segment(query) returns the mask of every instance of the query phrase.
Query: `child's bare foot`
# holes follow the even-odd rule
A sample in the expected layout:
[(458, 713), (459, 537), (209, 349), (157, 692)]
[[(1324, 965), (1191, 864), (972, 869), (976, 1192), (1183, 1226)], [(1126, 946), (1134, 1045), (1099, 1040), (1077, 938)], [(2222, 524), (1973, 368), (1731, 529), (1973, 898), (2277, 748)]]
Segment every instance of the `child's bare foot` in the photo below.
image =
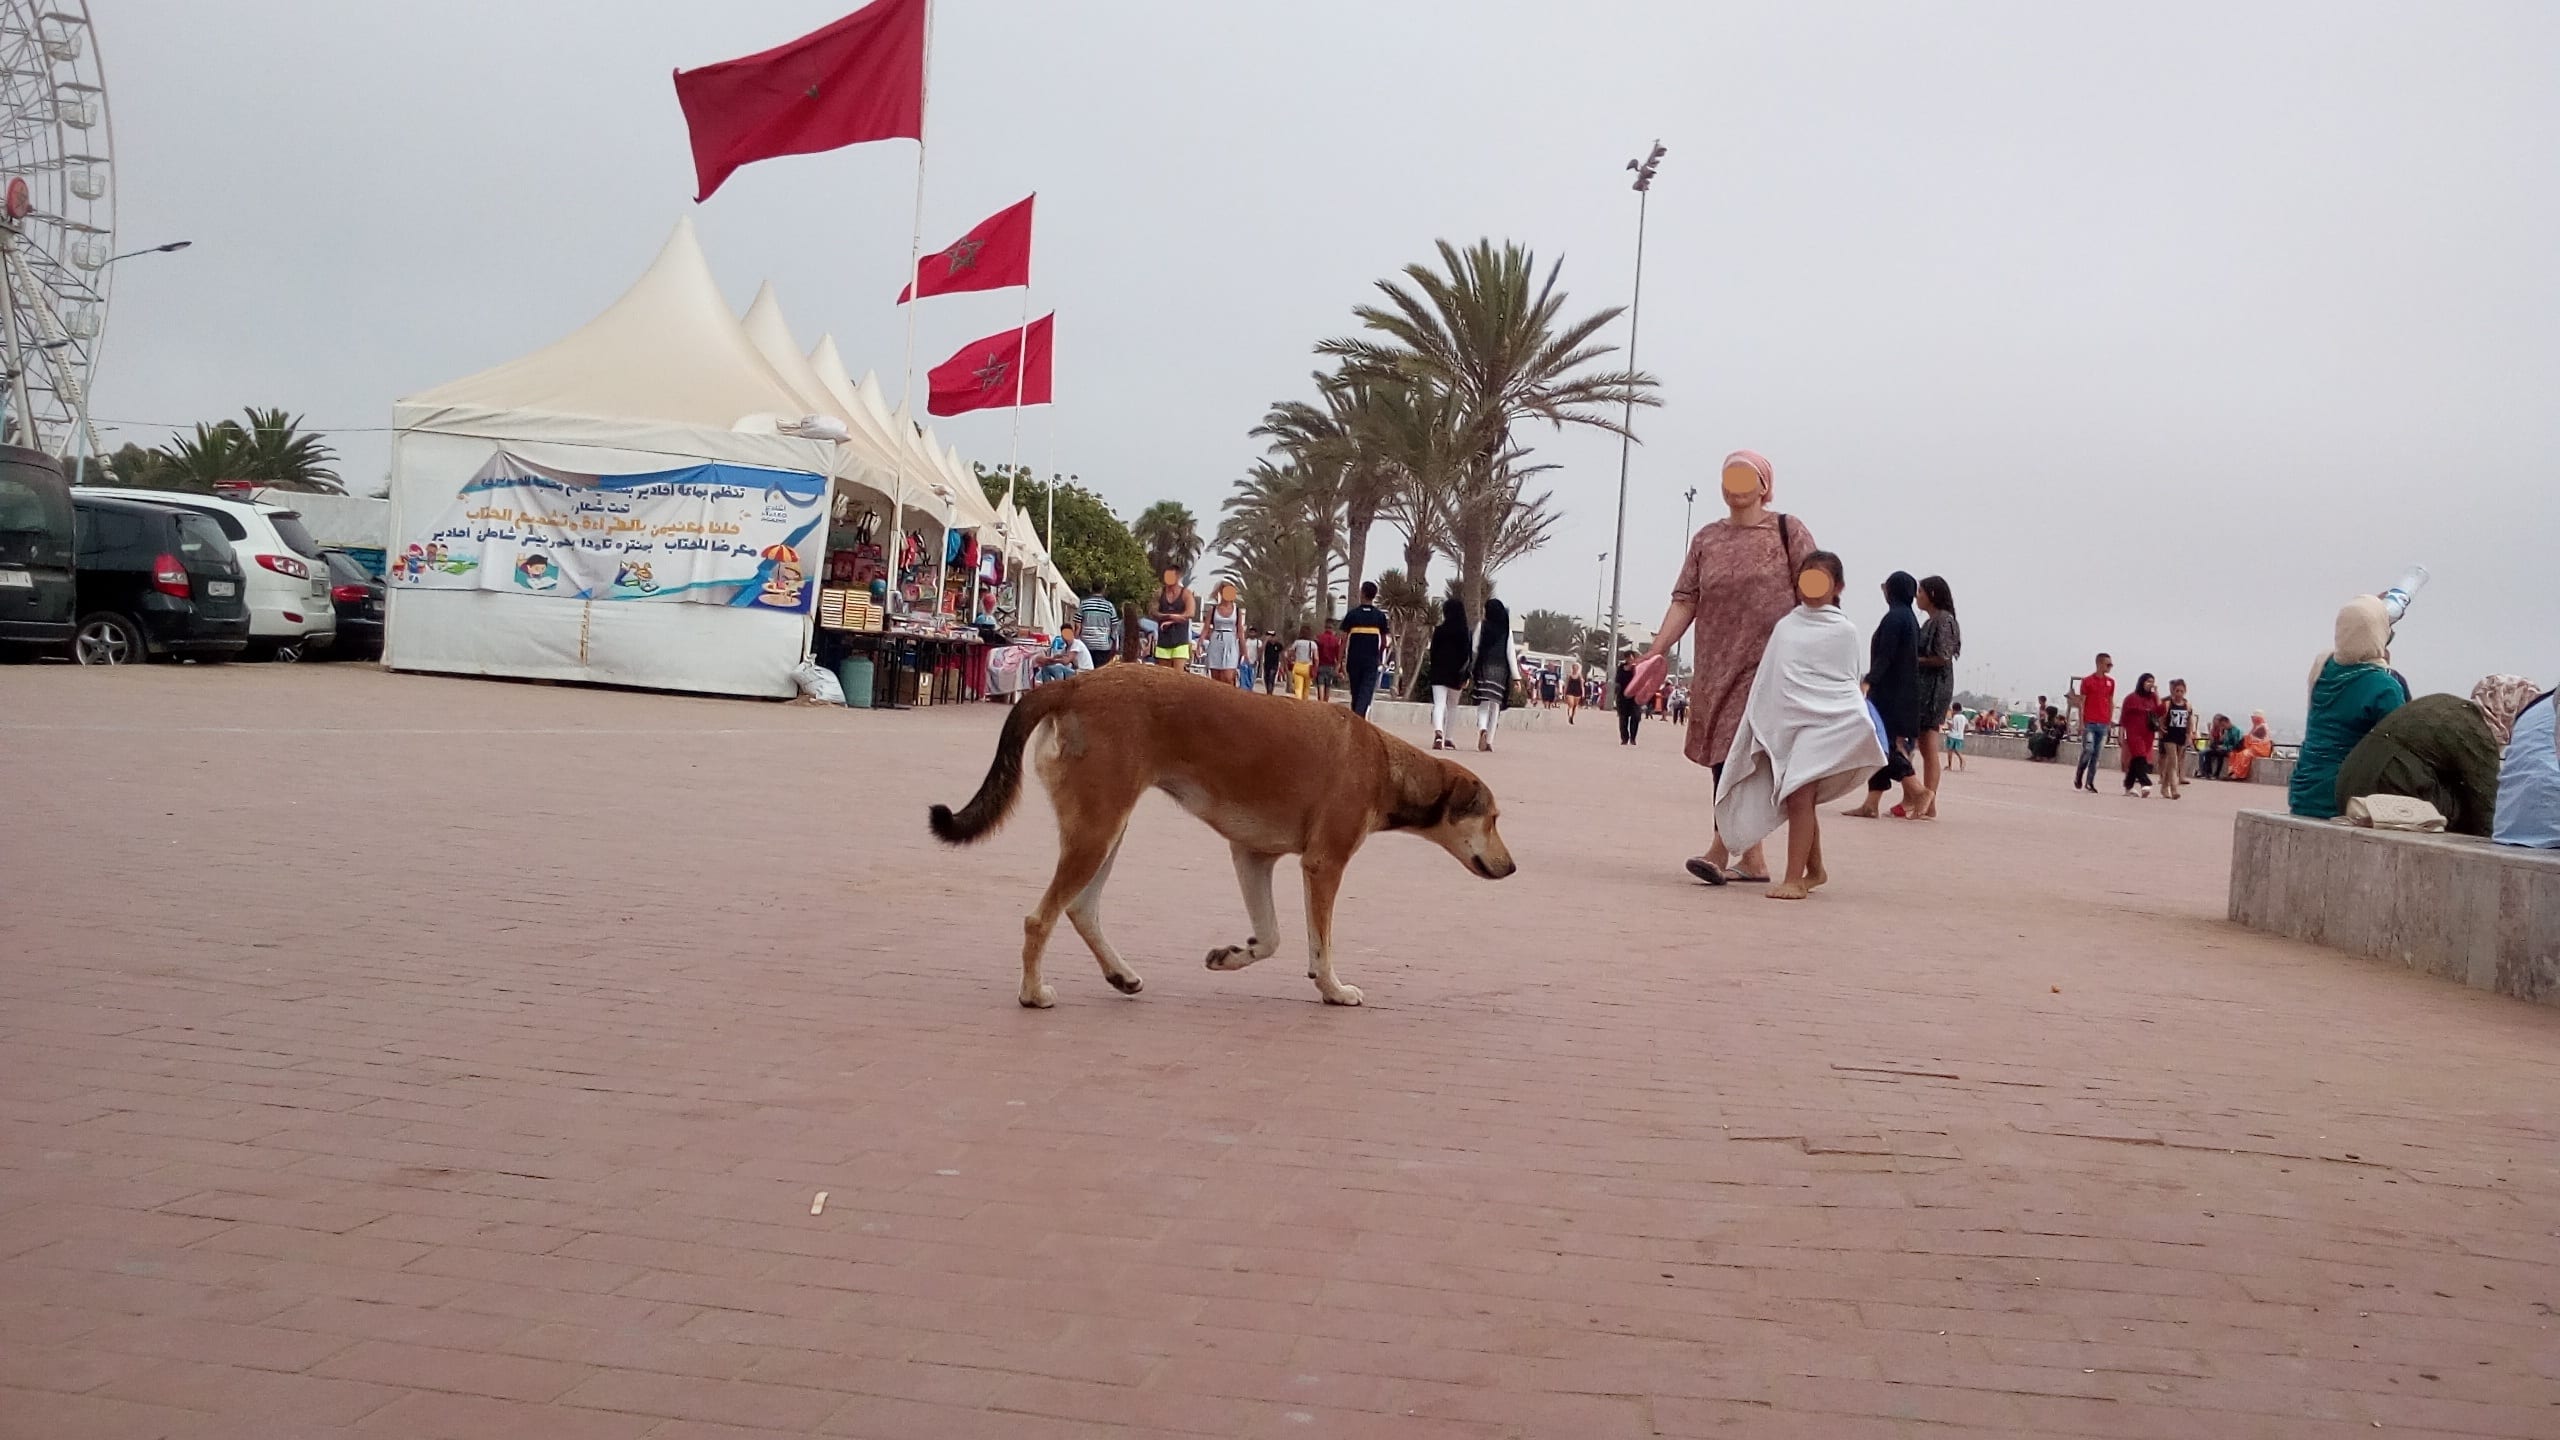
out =
[(1801, 900), (1807, 898), (1811, 892), (1810, 886), (1802, 880), (1790, 880), (1782, 883), (1774, 885), (1765, 893), (1767, 898), (1775, 900)]
[(1809, 869), (1802, 884), (1806, 893), (1819, 888), (1828, 882), (1829, 877), (1826, 871), (1817, 864)]

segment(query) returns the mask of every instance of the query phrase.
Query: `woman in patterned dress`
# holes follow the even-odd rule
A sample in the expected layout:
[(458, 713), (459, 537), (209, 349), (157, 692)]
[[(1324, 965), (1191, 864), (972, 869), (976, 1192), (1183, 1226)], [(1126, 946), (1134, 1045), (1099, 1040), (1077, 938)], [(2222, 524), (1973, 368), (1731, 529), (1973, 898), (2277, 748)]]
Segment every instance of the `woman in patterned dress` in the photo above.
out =
[[(1810, 530), (1795, 518), (1772, 511), (1773, 469), (1767, 458), (1746, 449), (1726, 457), (1720, 484), (1728, 515), (1705, 525), (1693, 537), (1656, 638), (1640, 660), (1667, 655), (1694, 626), (1693, 661), (1684, 752), (1691, 762), (1707, 767), (1719, 780), (1770, 633), (1796, 605), (1795, 576), (1805, 559), (1819, 548)], [(1706, 853), (1685, 862), (1690, 875), (1718, 887), (1732, 881), (1766, 883), (1770, 872), (1762, 847), (1753, 844), (1733, 866), (1722, 839), (1712, 836)]]

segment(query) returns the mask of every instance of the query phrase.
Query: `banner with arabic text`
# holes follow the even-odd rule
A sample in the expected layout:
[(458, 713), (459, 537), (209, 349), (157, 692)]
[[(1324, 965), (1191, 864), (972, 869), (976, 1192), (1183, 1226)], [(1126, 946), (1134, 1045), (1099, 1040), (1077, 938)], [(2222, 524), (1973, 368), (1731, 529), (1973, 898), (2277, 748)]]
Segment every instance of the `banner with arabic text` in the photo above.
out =
[(418, 589), (481, 590), (581, 600), (669, 600), (794, 611), (807, 610), (815, 590), (807, 581), (812, 550), (824, 544), (827, 481), (818, 475), (716, 463), (634, 475), (592, 475), (539, 466), (499, 449), (471, 479), (427, 534), (412, 537), (389, 559), (390, 584)]

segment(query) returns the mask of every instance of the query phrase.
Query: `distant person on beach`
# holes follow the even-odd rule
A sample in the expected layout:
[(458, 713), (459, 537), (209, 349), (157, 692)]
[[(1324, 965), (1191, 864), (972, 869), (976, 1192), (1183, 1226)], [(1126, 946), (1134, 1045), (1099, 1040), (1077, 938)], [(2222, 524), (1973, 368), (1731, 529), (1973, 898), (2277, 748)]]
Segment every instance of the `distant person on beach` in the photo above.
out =
[(1119, 611), (1107, 595), (1098, 590), (1080, 601), (1078, 614), (1079, 634), (1086, 644), (1097, 667), (1108, 665), (1118, 656)]
[(2067, 737), (2067, 724), (2058, 708), (2045, 703), (2041, 709), (2041, 717), (2028, 734), (2029, 759), (2033, 761), (2058, 762), (2060, 748)]
[(2203, 731), (2196, 752), (2197, 756), (2196, 779), (2218, 779), (2229, 752), (2236, 748), (2240, 737), (2238, 729), (2224, 714), (2216, 713)]
[(2246, 783), (2250, 778), (2256, 761), (2273, 756), (2272, 736), (2264, 712), (2252, 712), (2250, 728), (2240, 737), (2228, 759), (2226, 780)]
[(1473, 670), (1478, 727), (1478, 751), (1489, 751), (1514, 678), (1509, 652), (1509, 619), (1506, 605), (1497, 598), (1485, 601), (1484, 620), (1477, 639)]
[(1297, 639), (1289, 646), (1290, 682), (1292, 695), (1301, 700), (1308, 699), (1318, 652), (1310, 627), (1301, 626)]
[(1456, 748), (1449, 734), (1455, 728), (1459, 711), (1459, 697), (1469, 684), (1469, 663), (1473, 654), (1473, 642), (1463, 602), (1453, 595), (1444, 600), (1442, 618), (1430, 637), (1426, 676), (1433, 697), (1434, 750)]
[(2180, 799), (2186, 774), (2189, 749), (2195, 730), (2195, 714), (2187, 693), (2187, 681), (2173, 678), (2161, 714), (2158, 770), (2163, 798)]
[(1061, 623), (1058, 634), (1051, 640), (1047, 653), (1035, 676), (1036, 683), (1044, 684), (1070, 678), (1076, 673), (1095, 669), (1095, 662), (1088, 648), (1079, 635), (1079, 623), (1073, 619)]
[(2333, 632), (2333, 649), (2314, 660), (2310, 683), (2309, 708), (2288, 791), (2288, 807), (2294, 816), (2326, 820), (2342, 813), (2336, 790), (2340, 769), (2349, 753), (2384, 717), (2409, 701), (2408, 690), (2389, 665), (2393, 625), (2382, 600), (2369, 594), (2349, 601), (2338, 613)]
[(1637, 745), (1641, 722), (1641, 705), (1627, 693), (1635, 677), (1635, 661), (1632, 651), (1623, 653), (1614, 675), (1612, 687), (1621, 746)]
[[(1959, 708), (1950, 713), (1941, 737), (1941, 742), (1945, 755), (1945, 768), (1957, 771), (1965, 770), (1965, 747), (1969, 723), (1963, 711)], [(1932, 792), (1934, 807), (1934, 788)]]
[(1918, 607), (1923, 617), (1918, 664), (1921, 784), (1926, 794), (1917, 818), (1936, 819), (1944, 725), (1956, 697), (1955, 663), (1962, 650), (1961, 631), (1948, 581), (1934, 574), (1921, 579)]
[(1686, 726), (1689, 709), (1689, 692), (1685, 682), (1672, 689), (1671, 700), (1671, 720), (1676, 725)]
[(1583, 701), (1585, 684), (1580, 663), (1576, 662), (1573, 669), (1566, 676), (1563, 689), (1564, 703), (1568, 718), (1568, 725), (1573, 724)]
[(1288, 642), (1276, 631), (1265, 631), (1262, 640), (1262, 655), (1263, 687), (1266, 693), (1276, 693), (1285, 680), (1288, 666)]
[(1373, 702), (1383, 665), (1386, 639), (1390, 626), (1389, 618), (1376, 603), (1378, 588), (1374, 581), (1363, 581), (1360, 587), (1360, 603), (1347, 611), (1338, 624), (1344, 638), (1344, 658), (1353, 712), (1365, 718)]
[(1245, 613), (1240, 605), (1237, 588), (1232, 581), (1220, 581), (1214, 592), (1215, 600), (1206, 617), (1204, 661), (1212, 679), (1233, 686), (1242, 663), (1247, 634)]
[(1903, 798), (1891, 810), (1896, 818), (1925, 818), (1926, 793), (1918, 787), (1914, 758), (1920, 742), (1920, 622), (1914, 606), (1919, 589), (1917, 580), (1904, 571), (1894, 571), (1881, 586), (1888, 606), (1871, 638), (1867, 697), (1883, 726), (1887, 750), (1885, 763), (1870, 778), (1866, 797), (1860, 805), (1841, 813), (1852, 818), (1877, 818), (1883, 794), (1898, 782), (1903, 788)]
[(1155, 637), (1154, 660), (1157, 665), (1179, 670), (1187, 668), (1191, 654), (1191, 627), (1198, 615), (1198, 597), (1183, 583), (1180, 570), (1169, 567), (1162, 572), (1162, 584), (1154, 605)]
[(2111, 677), (2112, 657), (2102, 652), (2096, 656), (2094, 672), (2080, 681), (2083, 734), (2082, 752), (2075, 771), (2075, 789), (2096, 793), (2098, 770), (2114, 709), (2115, 682)]
[(1343, 651), (1342, 636), (1337, 629), (1328, 628), (1315, 635), (1317, 699), (1330, 704), (1332, 690), (1337, 682)]
[(2146, 671), (2138, 677), (2136, 686), (2123, 703), (2118, 728), (2124, 767), (2123, 792), (2130, 797), (2149, 798), (2153, 792), (2152, 771), (2162, 705), (2154, 675)]
[(1805, 559), (1796, 578), (1800, 603), (1772, 629), (1740, 719), (1717, 797), (1717, 826), (1736, 846), (1756, 847), (1783, 822), (1787, 829), (1787, 860), (1783, 880), (1766, 893), (1774, 900), (1802, 900), (1828, 881), (1819, 831), (1820, 806), (1854, 789), (1885, 757), (1860, 686), (1860, 650), (1856, 626), (1837, 609), (1844, 576), (1837, 555), (1817, 551)]
[[(1726, 457), (1719, 482), (1727, 514), (1693, 534), (1660, 629), (1640, 661), (1666, 655), (1686, 637), (1692, 640), (1691, 708), (1685, 734), (1684, 755), (1719, 778), (1772, 629), (1795, 609), (1797, 569), (1819, 548), (1810, 530), (1798, 520), (1770, 509), (1774, 491), (1773, 468), (1765, 457), (1744, 449)], [(1713, 833), (1705, 853), (1684, 862), (1690, 874), (1709, 884), (1768, 881), (1767, 856), (1755, 844), (1736, 856)]]

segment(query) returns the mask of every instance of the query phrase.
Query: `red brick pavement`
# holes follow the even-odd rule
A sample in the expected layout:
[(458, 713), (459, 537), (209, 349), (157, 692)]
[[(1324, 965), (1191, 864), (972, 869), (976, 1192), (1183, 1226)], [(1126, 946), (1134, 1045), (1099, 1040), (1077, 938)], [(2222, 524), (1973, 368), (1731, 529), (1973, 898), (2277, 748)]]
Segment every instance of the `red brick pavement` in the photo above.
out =
[(1062, 927), (1054, 1012), (1014, 1006), (1019, 924), (1053, 846), (1040, 802), (981, 851), (933, 849), (922, 810), (970, 792), (995, 732), (994, 711), (871, 714), (390, 676), (356, 668), (14, 669), (0, 682), (0, 1436), (630, 1440), (1151, 1436), (2115, 1436), (2560, 1435), (2560, 1015), (2222, 924), (2230, 811), (2270, 792), (2205, 786), (2177, 805), (2071, 794), (2062, 770), (1986, 763), (1951, 781), (1942, 824), (1831, 822), (1834, 887), (1803, 907), (1686, 881), (1707, 786), (1657, 727), (1630, 753), (1601, 725), (1515, 739), (1479, 765), (1502, 797), (1519, 877), (1487, 885), (1410, 839), (1379, 839), (1346, 886), (1340, 965), (1371, 1005), (1327, 1010), (1302, 975), (1302, 939), (1240, 976), (1199, 966), (1244, 925), (1222, 845), (1151, 800), (1119, 865), (1112, 931), (1150, 983), (1136, 1001), (1112, 995)]

